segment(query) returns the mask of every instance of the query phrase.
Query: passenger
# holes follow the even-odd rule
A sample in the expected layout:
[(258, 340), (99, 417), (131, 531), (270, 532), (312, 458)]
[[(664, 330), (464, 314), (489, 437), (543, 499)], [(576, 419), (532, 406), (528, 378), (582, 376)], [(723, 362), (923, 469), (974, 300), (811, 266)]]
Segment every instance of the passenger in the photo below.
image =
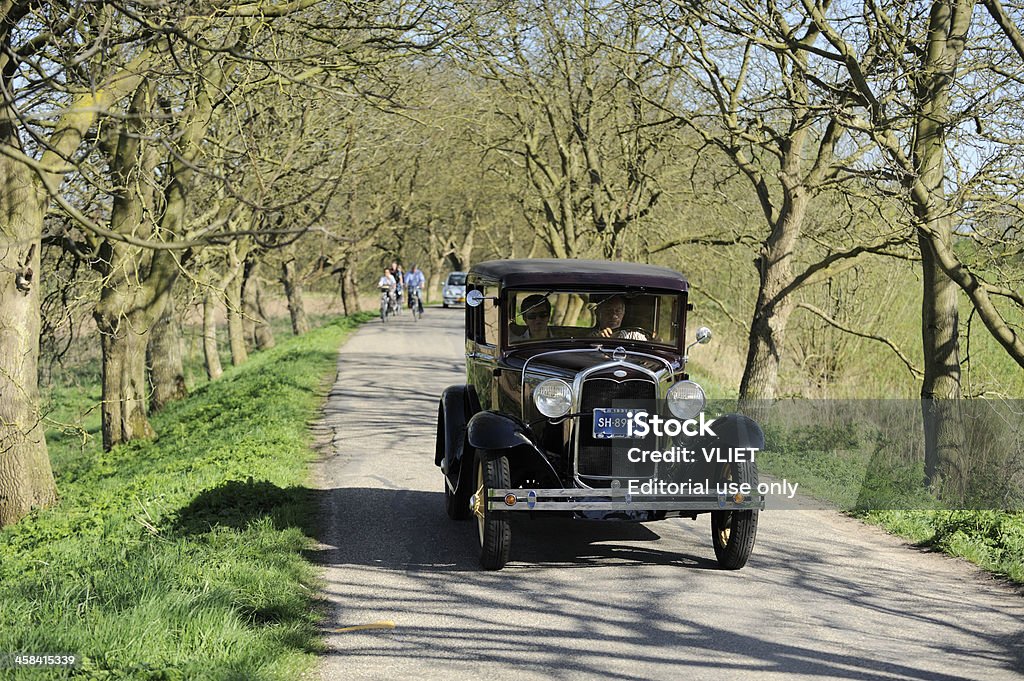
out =
[(528, 328), (521, 334), (510, 333), (508, 342), (513, 343), (527, 340), (544, 339), (549, 337), (548, 323), (551, 315), (551, 304), (545, 296), (540, 294), (526, 296), (520, 306), (520, 312)]

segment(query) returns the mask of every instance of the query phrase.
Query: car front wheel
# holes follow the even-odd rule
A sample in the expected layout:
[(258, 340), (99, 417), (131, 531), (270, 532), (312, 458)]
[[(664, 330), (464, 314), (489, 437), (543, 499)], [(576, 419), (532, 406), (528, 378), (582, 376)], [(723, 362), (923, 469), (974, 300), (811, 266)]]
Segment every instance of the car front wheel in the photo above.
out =
[(492, 457), (483, 451), (478, 451), (476, 459), (475, 490), (471, 501), (472, 511), (477, 521), (480, 547), (480, 563), (485, 570), (499, 570), (504, 567), (509, 558), (511, 539), (511, 529), (509, 520), (501, 514), (497, 514), (487, 508), (487, 500), (491, 489), (508, 489), (510, 485), (510, 471), (507, 456)]
[[(741, 511), (712, 511), (711, 516), (711, 531), (714, 550), (720, 567), (724, 569), (733, 570), (742, 568), (750, 557), (755, 541), (758, 519), (758, 510), (743, 510)], [(750, 483), (754, 490), (757, 486), (757, 466), (751, 462), (726, 464), (720, 477), (723, 482)]]

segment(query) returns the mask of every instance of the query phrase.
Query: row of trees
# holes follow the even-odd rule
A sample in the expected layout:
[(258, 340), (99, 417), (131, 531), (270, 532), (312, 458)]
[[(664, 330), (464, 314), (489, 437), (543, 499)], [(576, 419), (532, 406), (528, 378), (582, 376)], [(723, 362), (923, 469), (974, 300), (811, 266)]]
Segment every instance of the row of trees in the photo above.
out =
[(261, 308), (261, 282), (271, 278), (284, 284), (295, 334), (306, 329), (301, 290), (313, 278), (336, 280), (343, 312), (357, 310), (361, 281), (397, 254), (437, 276), (485, 257), (593, 257), (674, 263), (692, 247), (738, 250), (753, 259), (754, 300), (714, 303), (725, 309), (751, 304), (747, 352), (739, 392), (748, 405), (775, 397), (791, 314), (799, 308), (836, 327), (857, 331), (801, 297), (879, 256), (919, 263), (922, 290), (920, 371), (928, 478), (951, 497), (961, 493), (963, 465), (955, 405), (961, 394), (958, 303), (964, 299), (1007, 354), (1024, 367), (1021, 333), (1020, 134), (1024, 55), (1019, 8), (995, 0), (690, 2), (672, 0), (444, 3), (408, 1), (261, 0), (178, 3), (20, 0), (2, 9), (3, 110), (0, 135), (0, 525), (56, 498), (39, 413), (38, 377), (41, 295), (77, 285), (94, 317), (103, 353), (103, 445), (153, 435), (147, 413), (185, 392), (176, 336), (185, 298), (201, 301), (208, 375), (220, 375), (214, 310), (227, 309), (232, 362), (245, 361), (247, 339), (264, 348), (272, 343)]
[[(387, 60), (394, 54), (426, 48), (440, 35), (423, 3), (342, 3), (321, 1), (101, 2), (23, 0), (3, 4), (0, 30), (3, 108), (0, 117), (0, 440), (0, 525), (15, 521), (33, 507), (53, 502), (56, 494), (41, 423), (37, 378), (40, 337), (40, 298), (51, 274), (41, 268), (44, 249), (60, 249), (93, 272), (94, 293), (88, 300), (102, 346), (104, 447), (152, 434), (147, 369), (151, 369), (154, 406), (181, 395), (183, 383), (174, 334), (178, 319), (170, 306), (182, 278), (204, 291), (211, 309), (216, 296), (227, 300), (233, 363), (245, 360), (245, 294), (258, 302), (255, 273), (262, 253), (288, 248), (298, 236), (319, 224), (344, 172), (343, 130), (361, 106), (391, 97)], [(220, 372), (213, 343), (207, 366), (212, 377)], [(297, 330), (302, 328), (301, 308), (293, 309)], [(293, 269), (285, 258), (282, 273), (286, 280)], [(46, 263), (67, 261), (47, 256)]]

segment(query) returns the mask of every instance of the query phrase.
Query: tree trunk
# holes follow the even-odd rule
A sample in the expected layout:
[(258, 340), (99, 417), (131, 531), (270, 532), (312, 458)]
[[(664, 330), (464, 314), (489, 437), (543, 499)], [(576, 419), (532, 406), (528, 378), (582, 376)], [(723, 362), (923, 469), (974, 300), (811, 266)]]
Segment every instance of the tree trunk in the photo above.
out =
[(169, 296), (162, 315), (154, 326), (150, 335), (147, 362), (150, 368), (152, 391), (150, 398), (150, 410), (155, 413), (171, 402), (185, 398), (188, 394), (184, 375), (181, 342), (180, 326), (178, 321), (173, 297)]
[(958, 333), (957, 285), (948, 278), (935, 263), (934, 255), (926, 237), (920, 237), (923, 273), (922, 338), (924, 361), (924, 374), (921, 392), (925, 445), (925, 482), (940, 496), (951, 501), (962, 501), (966, 491), (966, 471), (963, 459), (963, 428), (959, 401), (961, 397)]
[(265, 305), (265, 293), (262, 280), (257, 288), (256, 303), (257, 309), (261, 323), (257, 325), (257, 347), (262, 350), (270, 349), (276, 345), (275, 340)]
[[(4, 157), (0, 159), (0, 297), (0, 527), (16, 522), (35, 507), (51, 505), (56, 499), (57, 494), (44, 435), (40, 422), (38, 391), (38, 368), (40, 321), (40, 258), (44, 205), (34, 172), (26, 166)], [(12, 133), (6, 129), (3, 139), (10, 139)]]
[(208, 289), (203, 299), (203, 346), (206, 372), (209, 380), (217, 380), (223, 373), (218, 349), (216, 319), (216, 309), (217, 297), (213, 291)]
[(244, 263), (248, 250), (248, 244), (244, 240), (231, 242), (227, 250), (227, 270), (221, 281), (223, 288), (232, 365), (237, 367), (247, 361), (248, 353), (246, 343), (246, 335), (242, 317), (243, 313), (242, 289), (244, 284)]
[(933, 491), (948, 501), (963, 501), (966, 488), (966, 472), (963, 460), (963, 427), (959, 401), (961, 396), (958, 333), (957, 286), (940, 270), (928, 233), (948, 248), (952, 242), (952, 223), (949, 204), (944, 192), (945, 172), (945, 134), (949, 119), (949, 92), (970, 23), (974, 3), (961, 1), (953, 5), (933, 3), (929, 18), (929, 40), (914, 94), (918, 104), (912, 155), (916, 176), (907, 179), (912, 186), (910, 196), (918, 224), (923, 276), (922, 335), (924, 373), (921, 396), (925, 443), (925, 462), (926, 482)]
[(777, 222), (757, 261), (760, 283), (749, 335), (748, 353), (740, 387), (740, 401), (745, 404), (744, 411), (751, 413), (773, 400), (776, 392), (787, 323), (792, 309), (792, 300), (785, 288), (792, 283), (792, 261), (793, 249), (801, 231), (809, 197), (803, 187), (787, 188), (784, 205)]
[(345, 288), (350, 299), (349, 306), (351, 315), (362, 311), (359, 293), (359, 285), (356, 276), (356, 269), (354, 266), (347, 269), (345, 275), (347, 284)]
[(429, 275), (426, 280), (426, 289), (424, 292), (424, 300), (425, 304), (429, 302), (438, 300), (442, 293), (441, 288), (442, 282), (441, 278), (442, 274), (436, 268), (435, 271)]
[(285, 290), (291, 321), (291, 327), (294, 335), (303, 335), (309, 331), (309, 326), (304, 307), (302, 283), (297, 274), (294, 259), (282, 263), (281, 281)]
[(225, 300), (227, 311), (227, 319), (232, 366), (238, 366), (247, 361), (248, 355), (245, 332), (243, 321), (242, 300), (242, 278), (240, 270), (227, 283), (225, 290)]
[(94, 314), (100, 334), (103, 357), (102, 364), (102, 431), (104, 448), (108, 450), (121, 443), (136, 439), (153, 437), (155, 433), (146, 416), (147, 403), (145, 365), (149, 323), (144, 313), (124, 313), (118, 303), (116, 294), (105, 293)]
[(261, 262), (251, 259), (246, 264), (245, 272), (246, 274), (243, 286), (243, 295), (245, 315), (245, 320), (251, 327), (247, 334), (247, 338), (251, 338), (256, 350), (265, 350), (273, 347), (275, 343), (271, 327), (264, 309), (263, 300), (262, 281), (257, 274)]
[(355, 277), (354, 266), (349, 263), (344, 263), (340, 275), (340, 293), (342, 305), (342, 311), (344, 315), (351, 315), (362, 310), (359, 301), (358, 283)]

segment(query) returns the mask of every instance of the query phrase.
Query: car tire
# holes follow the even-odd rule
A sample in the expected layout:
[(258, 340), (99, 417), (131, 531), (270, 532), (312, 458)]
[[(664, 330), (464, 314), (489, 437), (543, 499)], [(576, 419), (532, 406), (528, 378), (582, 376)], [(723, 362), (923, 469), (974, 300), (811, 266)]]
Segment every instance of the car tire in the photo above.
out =
[(446, 303), (443, 303), (443, 308), (447, 309), (450, 306)]
[[(718, 564), (722, 569), (736, 570), (744, 567), (750, 557), (755, 542), (759, 512), (755, 509), (741, 511), (711, 511), (711, 529), (712, 541)], [(757, 486), (757, 470), (754, 462), (726, 463), (718, 480), (750, 483), (754, 490)]]
[(511, 540), (510, 520), (502, 514), (493, 512), (487, 508), (486, 500), (491, 489), (508, 489), (511, 484), (510, 471), (507, 456), (490, 456), (486, 451), (479, 451), (477, 455), (474, 468), (474, 505), (473, 512), (476, 517), (480, 550), (480, 564), (486, 570), (501, 570), (509, 559)]

